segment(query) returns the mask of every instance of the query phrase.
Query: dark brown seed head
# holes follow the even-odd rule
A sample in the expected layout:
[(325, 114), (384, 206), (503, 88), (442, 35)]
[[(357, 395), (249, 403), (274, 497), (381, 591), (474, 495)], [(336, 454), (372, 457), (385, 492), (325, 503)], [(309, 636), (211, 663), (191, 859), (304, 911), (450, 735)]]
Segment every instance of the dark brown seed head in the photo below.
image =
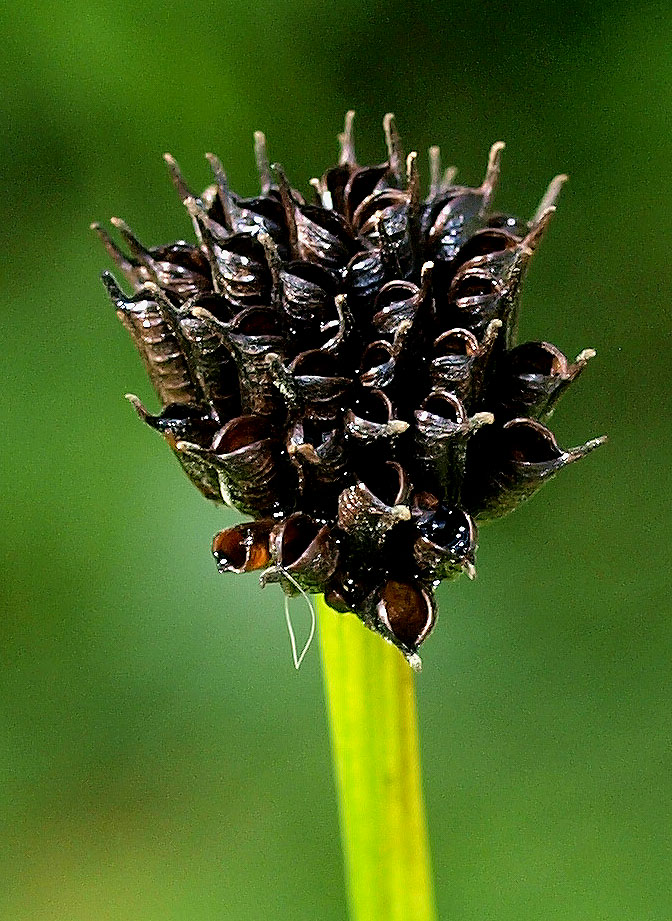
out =
[(554, 210), (565, 176), (555, 177), (529, 223), (492, 210), (504, 144), (492, 145), (483, 182), (475, 188), (454, 184), (455, 170), (442, 171), (438, 147), (430, 150), (429, 190), (422, 200), (417, 154), (405, 156), (392, 115), (383, 120), (388, 159), (371, 167), (357, 164), (351, 111), (341, 134), (339, 163), (311, 182), (314, 201), (291, 187), (280, 165), (270, 166), (263, 134), (254, 135), (261, 195), (245, 199), (233, 194), (219, 159), (208, 153), (215, 182), (199, 196), (190, 190), (174, 158), (165, 155), (170, 175), (193, 228), (195, 240), (147, 248), (122, 220), (113, 219), (125, 249), (96, 224), (92, 226), (133, 292), (127, 295), (108, 272), (102, 277), (119, 317), (136, 344), (162, 408), (155, 416), (129, 395), (140, 417), (163, 436), (192, 481), (207, 498), (236, 508), (253, 519), (217, 534), (212, 551), (222, 572), (263, 571), (262, 582), (278, 581), (286, 592), (322, 592), (338, 610), (352, 610), (416, 662), (416, 649), (435, 625), (434, 587), (442, 580), (475, 574), (477, 522), (507, 513), (568, 464), (585, 455), (604, 439), (564, 451), (544, 424), (561, 394), (595, 353), (585, 349), (573, 363), (549, 342), (515, 343), (521, 283)]

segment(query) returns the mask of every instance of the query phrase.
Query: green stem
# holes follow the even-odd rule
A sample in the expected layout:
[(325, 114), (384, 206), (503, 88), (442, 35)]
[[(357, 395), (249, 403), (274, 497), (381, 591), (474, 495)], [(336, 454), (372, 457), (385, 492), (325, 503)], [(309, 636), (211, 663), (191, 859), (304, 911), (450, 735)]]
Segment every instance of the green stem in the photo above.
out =
[(368, 629), (353, 615), (336, 613), (320, 598), (318, 602), (320, 644), (335, 766), (351, 921), (436, 921), (420, 774), (419, 745), (413, 673), (400, 652)]

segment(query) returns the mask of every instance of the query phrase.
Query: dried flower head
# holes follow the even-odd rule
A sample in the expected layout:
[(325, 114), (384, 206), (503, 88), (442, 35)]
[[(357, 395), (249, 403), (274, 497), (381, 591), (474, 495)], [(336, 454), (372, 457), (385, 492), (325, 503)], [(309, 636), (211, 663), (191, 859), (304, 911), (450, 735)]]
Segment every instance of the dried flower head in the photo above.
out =
[(423, 201), (416, 153), (404, 157), (392, 115), (384, 117), (387, 159), (376, 166), (359, 166), (354, 153), (352, 111), (346, 117), (338, 164), (312, 183), (315, 200), (309, 202), (289, 185), (279, 165), (269, 166), (263, 134), (254, 135), (262, 192), (252, 199), (233, 194), (218, 158), (208, 155), (215, 181), (200, 197), (189, 190), (173, 157), (165, 155), (172, 179), (192, 221), (196, 241), (146, 248), (122, 220), (112, 219), (127, 248), (122, 250), (99, 225), (93, 225), (134, 293), (127, 295), (108, 272), (102, 276), (120, 319), (136, 344), (163, 408), (155, 416), (135, 396), (128, 396), (142, 419), (163, 436), (191, 480), (208, 499), (232, 506), (253, 519), (215, 535), (212, 550), (221, 572), (262, 571), (262, 583), (278, 581), (286, 593), (322, 592), (334, 608), (352, 611), (412, 658), (436, 622), (433, 590), (441, 580), (474, 575), (478, 522), (506, 514), (564, 467), (603, 443), (601, 438), (564, 451), (544, 424), (567, 385), (578, 377), (593, 352), (586, 349), (572, 362), (547, 341), (515, 345), (520, 286), (552, 213), (565, 176), (555, 177), (528, 223), (491, 210), (504, 144), (492, 146), (484, 180), (477, 189), (456, 184), (454, 169), (442, 173), (438, 147), (429, 150), (430, 187)]

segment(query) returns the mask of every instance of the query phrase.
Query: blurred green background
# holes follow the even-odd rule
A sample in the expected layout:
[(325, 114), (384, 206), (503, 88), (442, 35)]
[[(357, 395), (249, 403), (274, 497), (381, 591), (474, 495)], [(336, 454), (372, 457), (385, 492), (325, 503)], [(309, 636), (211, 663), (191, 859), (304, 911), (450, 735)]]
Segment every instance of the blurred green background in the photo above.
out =
[(670, 921), (671, 831), (669, 533), (669, 336), (672, 126), (671, 6), (648, 2), (344, 2), (236, 0), (183, 5), (117, 0), (26, 2), (2, 6), (2, 271), (3, 595), (0, 647), (0, 791), (4, 829), (0, 842), (1, 921), (226, 921), (345, 919), (344, 887), (317, 649), (293, 672), (277, 586), (261, 594), (254, 577), (218, 577), (209, 552), (210, 535), (233, 519), (198, 496), (158, 438), (140, 425), (122, 395), (130, 389), (154, 405), (143, 370), (97, 279), (107, 260), (87, 225), (120, 214), (151, 245), (190, 233), (161, 157), (169, 149), (196, 187), (210, 182), (203, 151), (216, 150), (240, 193), (255, 191), (251, 131), (265, 129), (272, 153), (300, 188), (333, 161), (344, 110), (357, 108), (358, 151), (364, 161), (383, 158), (382, 115), (394, 110), (408, 150), (438, 143), (466, 182), (480, 181), (491, 141), (507, 140), (499, 204), (528, 216), (555, 172), (572, 175), (526, 286), (522, 335), (552, 340), (571, 355), (593, 345), (599, 355), (556, 413), (554, 428), (566, 446), (607, 431), (611, 444), (569, 471), (511, 518), (482, 529), (478, 581), (440, 589), (441, 621), (427, 645), (418, 686), (426, 789), (440, 917), (447, 921)]

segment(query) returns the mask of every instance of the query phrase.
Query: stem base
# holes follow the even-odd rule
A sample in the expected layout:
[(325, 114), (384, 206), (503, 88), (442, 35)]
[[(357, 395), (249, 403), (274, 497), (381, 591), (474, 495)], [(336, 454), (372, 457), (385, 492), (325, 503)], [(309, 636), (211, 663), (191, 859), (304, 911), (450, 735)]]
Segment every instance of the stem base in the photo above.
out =
[(337, 785), (351, 921), (436, 921), (420, 772), (419, 743), (413, 672), (399, 651), (366, 628), (355, 615), (335, 613), (321, 598), (318, 602), (319, 636)]

